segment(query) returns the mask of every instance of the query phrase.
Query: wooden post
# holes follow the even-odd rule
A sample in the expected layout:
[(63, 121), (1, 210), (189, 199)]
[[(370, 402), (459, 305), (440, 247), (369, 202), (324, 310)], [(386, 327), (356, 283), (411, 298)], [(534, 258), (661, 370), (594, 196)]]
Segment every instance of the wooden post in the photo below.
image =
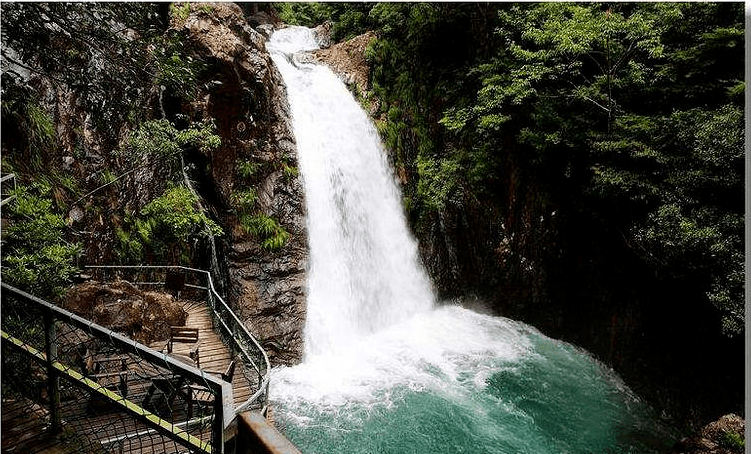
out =
[(53, 364), (57, 359), (56, 323), (50, 311), (45, 311), (44, 315), (45, 337), (45, 351), (47, 359), (48, 389), (48, 393), (50, 408), (50, 431), (54, 434), (59, 433), (61, 429), (60, 394), (60, 378)]

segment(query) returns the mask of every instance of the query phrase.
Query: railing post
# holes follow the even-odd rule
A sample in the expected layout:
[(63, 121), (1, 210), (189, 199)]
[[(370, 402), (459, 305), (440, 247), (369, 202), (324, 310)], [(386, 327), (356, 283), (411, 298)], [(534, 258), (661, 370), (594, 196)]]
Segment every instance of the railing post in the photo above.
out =
[(57, 360), (57, 353), (56, 330), (55, 321), (51, 312), (47, 310), (43, 315), (45, 330), (45, 351), (47, 359), (48, 393), (50, 408), (50, 431), (54, 434), (60, 432), (61, 428), (60, 399), (60, 378), (52, 364)]
[(224, 453), (224, 423), (223, 394), (220, 388), (218, 393), (215, 394), (213, 405), (214, 418), (212, 428), (212, 454)]

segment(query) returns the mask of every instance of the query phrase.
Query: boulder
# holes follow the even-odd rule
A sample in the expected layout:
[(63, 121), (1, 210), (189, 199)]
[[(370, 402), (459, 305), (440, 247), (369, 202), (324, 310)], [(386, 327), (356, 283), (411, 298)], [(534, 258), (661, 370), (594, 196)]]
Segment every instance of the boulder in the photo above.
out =
[(179, 302), (175, 301), (171, 295), (158, 292), (144, 292), (124, 280), (106, 284), (90, 280), (68, 290), (63, 307), (72, 312), (93, 322), (118, 332), (146, 345), (158, 340), (166, 340), (169, 336), (169, 327), (185, 325), (187, 313)]
[(315, 58), (331, 67), (332, 69), (351, 89), (356, 88), (362, 97), (368, 89), (370, 82), (370, 67), (367, 62), (365, 54), (367, 47), (376, 37), (375, 32), (369, 32), (353, 38), (345, 42), (335, 44), (314, 52)]

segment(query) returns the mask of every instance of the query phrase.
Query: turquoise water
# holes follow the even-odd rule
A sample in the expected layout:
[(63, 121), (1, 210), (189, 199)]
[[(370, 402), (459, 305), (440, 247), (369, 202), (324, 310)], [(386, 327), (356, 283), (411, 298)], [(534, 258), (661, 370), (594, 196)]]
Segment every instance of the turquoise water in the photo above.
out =
[(275, 418), (279, 427), (305, 454), (358, 453), (531, 453), (662, 453), (675, 442), (675, 434), (624, 385), (614, 372), (575, 346), (548, 338), (530, 327), (507, 319), (484, 316), (454, 306), (420, 314), (395, 329), (333, 355), (310, 358), (302, 366), (275, 370), (272, 393)]

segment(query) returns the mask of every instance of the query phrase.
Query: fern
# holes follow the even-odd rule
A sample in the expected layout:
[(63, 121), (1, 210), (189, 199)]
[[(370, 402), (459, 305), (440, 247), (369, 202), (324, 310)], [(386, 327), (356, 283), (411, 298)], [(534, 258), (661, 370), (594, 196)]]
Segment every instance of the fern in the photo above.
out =
[(253, 215), (245, 214), (240, 217), (240, 223), (242, 228), (245, 232), (253, 235), (261, 239), (261, 246), (267, 250), (278, 250), (285, 246), (290, 237), (290, 235), (276, 220), (269, 216), (262, 213), (258, 213)]
[(291, 180), (299, 175), (299, 171), (298, 171), (297, 167), (289, 165), (285, 163), (285, 164), (282, 165), (282, 170), (285, 177), (288, 181)]
[(250, 179), (254, 177), (262, 165), (248, 160), (239, 162), (237, 166), (237, 173), (241, 178), (246, 179)]
[(190, 14), (190, 5), (188, 2), (176, 3), (171, 4), (169, 8), (171, 16), (177, 21), (182, 22), (186, 20)]
[(239, 210), (243, 211), (247, 211), (253, 208), (257, 200), (257, 196), (254, 189), (250, 188), (245, 190), (234, 192), (232, 195), (232, 200), (235, 205)]
[(284, 247), (289, 239), (290, 235), (285, 229), (279, 228), (273, 235), (265, 239), (262, 243), (262, 247), (267, 250), (278, 250)]

